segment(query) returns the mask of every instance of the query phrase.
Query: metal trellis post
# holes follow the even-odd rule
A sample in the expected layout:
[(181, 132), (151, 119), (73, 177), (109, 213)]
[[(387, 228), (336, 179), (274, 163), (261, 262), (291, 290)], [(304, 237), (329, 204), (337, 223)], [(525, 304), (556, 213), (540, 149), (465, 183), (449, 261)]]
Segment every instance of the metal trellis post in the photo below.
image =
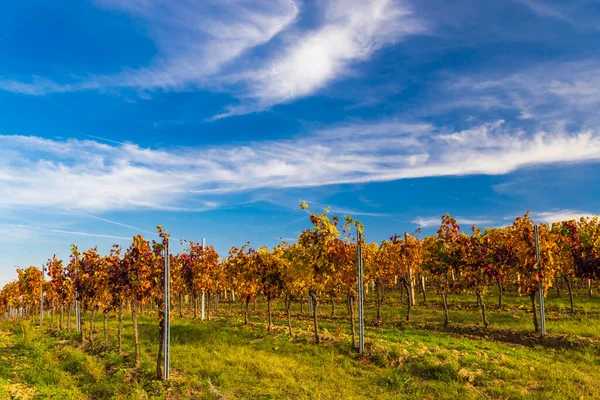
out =
[(43, 290), (44, 280), (44, 266), (42, 266), (41, 273), (41, 285), (40, 304), (40, 319), (39, 323), (41, 327), (43, 323), (43, 302), (44, 294)]
[[(205, 292), (206, 291), (202, 290), (201, 299), (201, 320), (204, 321), (205, 319)], [(202, 251), (204, 254), (206, 242), (204, 237), (202, 240)]]
[(542, 278), (541, 261), (539, 245), (539, 231), (537, 223), (534, 227), (535, 245), (536, 255), (536, 259), (538, 271), (538, 286), (540, 309), (540, 330), (542, 335), (546, 335), (545, 322), (545, 315), (544, 292)]
[(358, 347), (359, 354), (362, 354), (364, 350), (364, 321), (363, 298), (364, 294), (363, 292), (364, 288), (363, 277), (363, 265), (362, 248), (361, 241), (362, 237), (360, 232), (358, 232), (358, 245), (357, 249), (358, 257), (358, 307), (359, 329), (359, 349)]
[(164, 289), (164, 376), (164, 380), (169, 379), (170, 361), (170, 268), (169, 245), (168, 239), (166, 239), (164, 252), (165, 262)]
[[(77, 290), (75, 290), (75, 307), (76, 331), (79, 332), (81, 331), (81, 319), (80, 310), (79, 299), (79, 295)], [(75, 269), (78, 270), (78, 257), (79, 256), (75, 255)]]

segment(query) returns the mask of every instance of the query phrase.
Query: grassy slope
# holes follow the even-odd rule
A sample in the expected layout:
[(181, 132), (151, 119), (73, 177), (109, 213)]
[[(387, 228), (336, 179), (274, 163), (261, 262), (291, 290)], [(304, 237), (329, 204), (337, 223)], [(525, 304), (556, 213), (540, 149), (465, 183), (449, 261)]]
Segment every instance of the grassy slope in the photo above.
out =
[[(552, 298), (547, 301), (549, 338), (541, 341), (531, 333), (531, 316), (528, 312), (528, 298), (506, 298), (507, 310), (499, 312), (492, 296), (488, 296), (489, 319), (493, 326), (487, 330), (478, 327), (479, 319), (473, 296), (451, 296), (451, 325), (448, 331), (441, 329), (442, 314), (433, 298), (428, 306), (415, 307), (409, 324), (397, 323), (405, 314), (404, 306), (393, 302), (398, 294), (387, 294), (383, 327), (367, 326), (367, 355), (360, 357), (351, 350), (346, 312), (340, 305), (334, 318), (328, 317), (330, 306), (321, 307), (321, 326), (325, 333), (323, 346), (312, 345), (311, 321), (295, 310), (295, 338), (288, 337), (281, 311), (276, 316), (277, 328), (273, 335), (266, 335), (262, 303), (247, 327), (237, 305), (233, 314), (227, 314), (225, 305), (212, 321), (203, 323), (190, 319), (174, 319), (172, 330), (172, 381), (166, 385), (154, 380), (154, 359), (158, 342), (155, 316), (150, 312), (140, 318), (140, 336), (142, 340), (142, 367), (137, 371), (132, 368), (132, 344), (131, 321), (127, 318), (124, 333), (125, 355), (120, 357), (114, 349), (116, 320), (109, 321), (111, 346), (103, 346), (101, 319), (97, 318), (96, 344), (82, 347), (77, 344), (74, 334), (57, 334), (48, 321), (44, 333), (30, 323), (3, 323), (0, 338), (0, 398), (191, 398), (439, 398), (600, 398), (600, 329), (600, 299), (576, 298), (577, 314), (571, 317), (565, 311), (569, 300)], [(370, 322), (374, 310), (371, 302), (368, 309)]]

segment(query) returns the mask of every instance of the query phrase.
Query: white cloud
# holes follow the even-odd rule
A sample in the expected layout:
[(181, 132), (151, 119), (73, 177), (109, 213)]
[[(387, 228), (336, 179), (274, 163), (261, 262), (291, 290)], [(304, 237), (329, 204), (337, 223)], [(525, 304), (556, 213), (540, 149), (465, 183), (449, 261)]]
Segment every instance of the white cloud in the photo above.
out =
[(525, 120), (533, 120), (541, 126), (547, 124), (554, 125), (558, 123), (583, 123), (595, 127), (600, 120), (597, 111), (600, 101), (600, 67), (596, 60), (556, 63), (543, 63), (503, 77), (475, 76), (458, 78), (447, 85), (447, 92), (452, 99), (448, 103), (449, 107), (476, 108), (485, 110), (498, 109), (502, 110), (513, 109), (519, 112), (518, 118)]
[[(165, 2), (157, 0), (96, 0), (97, 5), (111, 11), (125, 12), (136, 18), (156, 44), (157, 54), (150, 64), (139, 68), (124, 67), (120, 72), (107, 75), (91, 75), (66, 82), (58, 82), (35, 76), (28, 82), (0, 78), (0, 89), (29, 95), (115, 88), (130, 88), (138, 91), (139, 96), (148, 96), (147, 90), (158, 89), (176, 91), (207, 89), (234, 93), (242, 102), (214, 118), (259, 111), (274, 105), (312, 94), (334, 80), (352, 74), (351, 67), (354, 63), (366, 60), (381, 47), (392, 44), (406, 36), (425, 31), (425, 24), (415, 16), (410, 6), (402, 0), (332, 0), (317, 3), (314, 27), (309, 28), (296, 24), (301, 8), (294, 0), (277, 0), (266, 2), (253, 2), (245, 0), (196, 2), (191, 0)], [(252, 53), (260, 48), (260, 54)]]
[(243, 73), (235, 77), (245, 88), (241, 96), (251, 101), (231, 108), (216, 118), (255, 111), (311, 94), (325, 86), (329, 82), (348, 74), (351, 63), (368, 59), (373, 52), (386, 45), (394, 43), (407, 35), (423, 32), (425, 28), (422, 22), (415, 17), (411, 9), (406, 3), (392, 0), (374, 0), (370, 1), (350, 0), (333, 0), (324, 3), (324, 20), (321, 26), (315, 30), (304, 32), (289, 40), (281, 54), (269, 59), (261, 69)]
[(131, 14), (145, 29), (156, 45), (158, 53), (150, 65), (139, 68), (126, 68), (112, 75), (93, 75), (71, 82), (59, 83), (33, 76), (33, 82), (29, 83), (12, 80), (0, 80), (0, 89), (31, 95), (108, 88), (121, 88), (177, 90), (187, 90), (206, 85), (205, 78), (220, 72), (247, 51), (268, 42), (294, 21), (298, 13), (298, 6), (291, 0), (274, 0), (266, 2), (253, 2), (242, 0), (221, 2), (184, 0), (178, 1), (143, 0), (98, 0), (96, 4), (107, 9)]
[(67, 209), (67, 211), (97, 220), (118, 226), (123, 227), (142, 233), (158, 236), (156, 232), (149, 231), (133, 226), (116, 221), (105, 218), (100, 217), (87, 213), (80, 211), (72, 211)]
[(60, 230), (56, 229), (47, 230), (47, 232), (49, 232), (62, 234), (79, 236), (96, 237), (113, 239), (126, 240), (131, 240), (131, 237), (114, 236), (114, 235), (99, 234), (87, 232), (75, 231)]
[(592, 130), (566, 132), (560, 125), (553, 131), (526, 132), (512, 129), (502, 121), (479, 125), (457, 132), (424, 124), (410, 124), (394, 121), (360, 122), (309, 133), (295, 139), (190, 148), (147, 149), (133, 144), (104, 144), (90, 140), (55, 140), (21, 136), (0, 136), (0, 207), (14, 208), (24, 206), (66, 208), (77, 210), (102, 211), (124, 209), (204, 210), (222, 206), (217, 197), (256, 189), (315, 187), (336, 184), (387, 181), (409, 178), (477, 174), (504, 174), (522, 167), (555, 163), (590, 162), (600, 161), (600, 132)]
[(4, 243), (19, 243), (24, 242), (32, 238), (32, 229), (30, 226), (21, 224), (16, 224), (0, 223), (0, 240)]
[(489, 224), (493, 222), (492, 220), (486, 219), (471, 219), (467, 218), (457, 217), (457, 220), (460, 224), (472, 226), (470, 225), (476, 225)]
[(127, 237), (96, 233), (92, 232), (56, 229), (49, 229), (34, 225), (14, 224), (0, 223), (0, 241), (7, 243), (24, 243), (30, 241), (37, 240), (49, 234), (54, 235), (58, 234), (63, 235), (70, 235), (103, 238), (125, 240), (131, 240), (131, 237)]
[(533, 220), (539, 223), (547, 223), (560, 222), (572, 220), (577, 220), (582, 217), (591, 217), (595, 216), (591, 213), (576, 210), (563, 209), (559, 210), (543, 212), (533, 212), (531, 215)]
[(522, 0), (512, 0), (529, 9), (536, 16), (553, 19), (567, 23), (578, 29), (600, 29), (600, 25), (598, 22), (597, 14), (598, 0), (559, 1)]
[[(441, 226), (441, 216), (437, 217), (418, 217), (410, 221), (412, 223), (422, 228), (437, 227)], [(470, 226), (475, 225), (490, 224), (494, 222), (488, 219), (475, 219), (459, 217), (454, 217), (459, 225), (461, 225), (462, 230), (467, 231)]]
[(519, 3), (526, 7), (534, 13), (541, 16), (545, 17), (554, 18), (572, 24), (576, 23), (563, 12), (557, 9), (546, 3), (541, 2), (534, 0), (513, 0)]
[(441, 217), (418, 217), (410, 221), (412, 223), (420, 227), (425, 228), (431, 227), (438, 226), (441, 224)]

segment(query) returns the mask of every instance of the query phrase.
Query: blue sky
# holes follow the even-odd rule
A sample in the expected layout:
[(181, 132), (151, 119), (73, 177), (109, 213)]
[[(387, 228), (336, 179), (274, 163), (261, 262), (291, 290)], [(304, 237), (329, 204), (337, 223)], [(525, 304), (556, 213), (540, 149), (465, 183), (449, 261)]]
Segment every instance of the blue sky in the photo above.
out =
[(539, 223), (598, 213), (600, 158), (600, 8), (597, 1), (447, 1), (339, 0), (205, 1), (111, 0), (50, 2), (41, 1), (2, 2), (0, 16), (0, 284), (15, 277), (14, 266), (40, 265), (55, 253), (66, 259), (70, 243), (107, 251), (112, 243), (127, 244), (134, 233), (145, 233), (151, 240), (156, 225), (163, 224), (174, 236), (198, 241), (203, 237), (225, 255), (230, 247), (250, 240), (253, 246), (275, 245), (282, 238), (294, 238), (309, 222), (299, 207), (300, 200), (307, 200), (315, 211), (329, 205), (334, 213), (354, 215), (366, 225), (367, 239), (375, 241), (422, 226), (425, 234), (435, 231), (441, 215), (449, 211), (464, 226), (500, 227), (529, 209)]

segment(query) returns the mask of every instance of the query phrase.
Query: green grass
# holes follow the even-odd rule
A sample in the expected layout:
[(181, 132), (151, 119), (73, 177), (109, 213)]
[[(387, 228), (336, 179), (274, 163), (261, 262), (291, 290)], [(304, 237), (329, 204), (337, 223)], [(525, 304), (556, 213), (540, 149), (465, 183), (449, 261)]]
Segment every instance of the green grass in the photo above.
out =
[(538, 399), (600, 398), (600, 329), (600, 299), (577, 295), (575, 316), (568, 313), (568, 297), (554, 298), (554, 292), (546, 302), (548, 339), (531, 334), (533, 325), (527, 297), (506, 296), (504, 310), (499, 310), (493, 293), (486, 298), (491, 326), (487, 330), (482, 327), (473, 295), (450, 296), (451, 327), (442, 328), (443, 315), (438, 299), (431, 296), (427, 304), (414, 306), (410, 324), (402, 322), (407, 308), (398, 302), (399, 293), (386, 293), (382, 327), (374, 322), (374, 299), (368, 298), (365, 355), (360, 357), (350, 348), (349, 325), (344, 304), (340, 300), (334, 317), (330, 316), (330, 306), (324, 303), (320, 310), (320, 325), (323, 336), (322, 346), (313, 345), (312, 322), (307, 314), (300, 314), (298, 304), (294, 309), (294, 337), (288, 336), (281, 304), (275, 308), (275, 333), (268, 335), (265, 328), (264, 304), (260, 303), (245, 327), (238, 303), (229, 314), (225, 303), (209, 323), (194, 320), (186, 309), (185, 319), (180, 319), (176, 309), (172, 329), (172, 378), (167, 384), (154, 380), (155, 358), (159, 342), (155, 313), (147, 310), (140, 318), (140, 337), (142, 344), (142, 366), (138, 369), (133, 368), (133, 341), (130, 317), (124, 321), (124, 355), (116, 352), (116, 319), (109, 319), (110, 345), (104, 347), (101, 317), (96, 318), (96, 344), (79, 345), (74, 332), (58, 332), (47, 319), (43, 329), (29, 321), (5, 322), (0, 326), (0, 398), (116, 399), (177, 398), (347, 399), (375, 398), (386, 399), (468, 399), (491, 398)]

